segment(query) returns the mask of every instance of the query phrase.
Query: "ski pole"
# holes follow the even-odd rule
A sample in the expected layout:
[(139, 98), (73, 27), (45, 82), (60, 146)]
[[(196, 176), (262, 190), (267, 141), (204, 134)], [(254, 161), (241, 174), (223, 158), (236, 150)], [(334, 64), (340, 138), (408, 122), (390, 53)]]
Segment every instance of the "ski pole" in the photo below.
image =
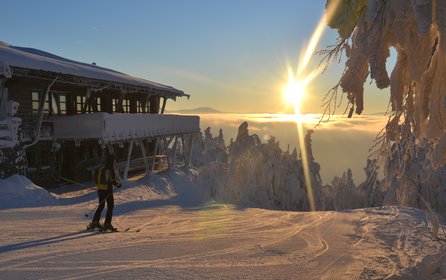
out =
[(112, 194), (113, 194), (113, 193), (116, 188), (114, 188), (103, 200), (99, 201), (99, 204), (93, 209), (88, 213), (85, 214), (85, 217), (89, 217), (89, 215), (90, 215), (97, 210), (97, 209), (100, 205), (101, 204), (105, 202), (108, 197)]
[(95, 186), (96, 185), (88, 186), (75, 181), (71, 180), (67, 178), (65, 178), (61, 176), (59, 176), (59, 178), (67, 182), (68, 182), (81, 186), (85, 188), (91, 188)]

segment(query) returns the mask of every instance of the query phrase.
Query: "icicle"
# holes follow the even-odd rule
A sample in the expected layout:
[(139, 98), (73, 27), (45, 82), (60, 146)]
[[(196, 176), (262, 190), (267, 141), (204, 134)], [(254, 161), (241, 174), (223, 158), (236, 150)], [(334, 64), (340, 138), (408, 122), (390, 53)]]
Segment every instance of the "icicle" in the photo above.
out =
[(374, 24), (372, 23), (376, 20), (380, 6), (380, 5), (378, 2), (378, 0), (368, 0), (367, 4), (367, 8), (365, 16), (365, 18), (368, 24)]
[(389, 49), (391, 34), (390, 30), (385, 28), (385, 21), (381, 19), (383, 15), (381, 14), (384, 9), (385, 1), (370, 0), (368, 3), (367, 13), (365, 17), (368, 29), (367, 31), (368, 59), (370, 67), (370, 72), (371, 78), (375, 80), (377, 87), (381, 89), (388, 87), (390, 84), (390, 80), (386, 68), (386, 61), (390, 54)]
[(441, 167), (446, 165), (446, 135), (444, 132), (443, 134), (439, 140), (432, 153), (432, 164), (435, 169), (441, 168)]
[(426, 132), (427, 119), (428, 115), (427, 116), (426, 112), (427, 109), (423, 109), (423, 105), (422, 107), (421, 104), (429, 100), (428, 95), (423, 93), (422, 88), (423, 90), (424, 86), (422, 83), (417, 83), (415, 84), (414, 93), (414, 114), (413, 116), (415, 124), (414, 131), (415, 135), (418, 139), (422, 139)]
[(408, 52), (408, 63), (410, 79), (419, 82), (422, 75), (429, 67), (429, 62), (431, 61), (433, 46), (435, 46), (435, 31), (432, 31), (429, 36), (421, 37), (417, 34), (413, 32), (410, 38), (410, 41), (406, 43), (406, 47)]
[(446, 1), (439, 1), (437, 0), (436, 3), (435, 17), (439, 32), (440, 32), (440, 48), (445, 54), (446, 52)]
[(394, 22), (392, 21), (406, 22), (414, 19), (413, 14), (412, 6), (410, 1), (406, 0), (388, 0), (384, 1), (386, 4), (386, 10), (385, 8), (386, 16), (386, 21), (390, 23)]
[(420, 35), (424, 36), (427, 34), (430, 27), (432, 23), (432, 0), (412, 0), (412, 5), (417, 24), (417, 28)]
[(369, 56), (370, 72), (371, 78), (375, 80), (376, 86), (380, 89), (387, 88), (390, 84), (390, 80), (386, 68), (386, 63), (387, 59), (390, 55), (389, 44), (390, 32), (386, 32), (384, 36), (381, 33), (381, 28), (376, 24), (368, 39), (371, 51)]
[(406, 86), (408, 82), (407, 79), (407, 56), (403, 50), (398, 50), (397, 62), (392, 72), (391, 77), (391, 98), (390, 98), (393, 111), (401, 112), (403, 108), (403, 98)]
[(435, 3), (436, 6), (435, 17), (438, 28), (441, 34), (442, 33), (446, 33), (446, 1), (441, 0), (437, 0)]
[(444, 102), (446, 88), (446, 84), (444, 78), (446, 75), (446, 56), (441, 52), (437, 53), (438, 64), (431, 84), (429, 110), (430, 115), (429, 116), (428, 137), (431, 139), (438, 139), (442, 134), (446, 133), (446, 108)]
[(411, 122), (413, 121), (414, 117), (414, 92), (413, 85), (409, 85), (409, 91), (406, 100), (406, 119)]
[(366, 51), (367, 43), (367, 34), (364, 20), (361, 20), (353, 35), (352, 42), (352, 47), (350, 52), (350, 56), (346, 63), (347, 69), (342, 78), (340, 86), (344, 92), (349, 93), (349, 99), (351, 103), (355, 102), (356, 106), (357, 106), (356, 111), (359, 115), (363, 109), (363, 100), (364, 84), (368, 75), (367, 50)]

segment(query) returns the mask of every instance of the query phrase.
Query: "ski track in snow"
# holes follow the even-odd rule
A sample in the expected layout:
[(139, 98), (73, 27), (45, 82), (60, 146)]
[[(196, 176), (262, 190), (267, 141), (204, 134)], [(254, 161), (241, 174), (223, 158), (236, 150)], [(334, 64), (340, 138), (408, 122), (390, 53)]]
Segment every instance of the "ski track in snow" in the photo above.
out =
[[(434, 253), (439, 245), (431, 240), (420, 216), (420, 211), (407, 208), (387, 207), (335, 212), (292, 212), (247, 208), (215, 203), (188, 205), (174, 198), (162, 198), (162, 192), (155, 190), (141, 192), (139, 196), (149, 202), (154, 197), (165, 202), (151, 207), (131, 206), (129, 189), (115, 195), (116, 206), (114, 224), (123, 230), (130, 227), (130, 232), (106, 233), (89, 232), (82, 230), (89, 221), (82, 215), (96, 204), (93, 200), (54, 206), (0, 210), (0, 222), (2, 226), (0, 233), (0, 279), (188, 279), (379, 279), (415, 264), (428, 254)], [(66, 199), (73, 199), (73, 194), (67, 194)], [(80, 192), (85, 200), (85, 190)]]

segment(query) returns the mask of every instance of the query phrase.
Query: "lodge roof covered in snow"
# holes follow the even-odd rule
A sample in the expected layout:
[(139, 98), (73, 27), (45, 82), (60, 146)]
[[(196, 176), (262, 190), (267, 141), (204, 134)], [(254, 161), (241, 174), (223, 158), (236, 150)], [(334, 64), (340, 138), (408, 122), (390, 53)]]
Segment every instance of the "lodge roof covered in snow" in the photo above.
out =
[[(43, 51), (37, 49), (13, 46), (0, 41), (0, 68), (11, 68), (13, 76), (28, 74), (30, 70), (34, 72), (32, 76), (36, 76), (36, 72), (42, 74), (57, 74), (65, 76), (66, 81), (86, 80), (95, 81), (97, 85), (102, 84), (103, 87), (109, 83), (113, 83), (117, 87), (131, 91), (135, 91), (139, 90), (156, 93), (168, 97), (173, 98), (181, 96), (189, 96), (182, 91), (172, 87), (129, 75), (110, 69), (91, 64), (74, 61)], [(58, 75), (47, 75), (47, 77), (52, 76)]]

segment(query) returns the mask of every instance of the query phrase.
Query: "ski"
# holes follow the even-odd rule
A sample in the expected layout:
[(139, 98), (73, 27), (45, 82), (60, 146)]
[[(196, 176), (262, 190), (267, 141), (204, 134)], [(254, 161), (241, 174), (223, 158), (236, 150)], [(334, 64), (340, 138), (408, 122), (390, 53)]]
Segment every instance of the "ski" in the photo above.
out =
[(142, 230), (140, 229), (135, 229), (137, 230), (134, 229), (128, 228), (123, 231), (125, 232), (139, 232)]
[(108, 233), (121, 232), (118, 230), (114, 231), (110, 230), (92, 229), (84, 229), (85, 232), (89, 232), (104, 233)]
[(134, 230), (130, 228), (127, 228), (123, 230), (116, 229), (118, 230), (113, 230), (105, 229), (107, 230), (95, 229), (85, 229), (82, 231), (89, 232), (106, 233), (113, 233), (117, 232), (122, 233), (138, 233), (142, 230), (140, 229), (138, 229)]

